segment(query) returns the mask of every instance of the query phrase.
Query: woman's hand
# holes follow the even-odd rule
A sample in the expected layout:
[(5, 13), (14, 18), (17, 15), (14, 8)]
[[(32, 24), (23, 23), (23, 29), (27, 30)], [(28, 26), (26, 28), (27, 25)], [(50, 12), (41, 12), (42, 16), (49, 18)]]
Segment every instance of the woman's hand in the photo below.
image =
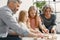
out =
[(43, 32), (44, 33), (49, 33), (49, 30), (48, 29), (44, 29)]
[(56, 33), (56, 27), (55, 24), (51, 30), (51, 33)]
[(57, 30), (53, 29), (52, 28), (51, 33), (55, 33), (56, 31)]

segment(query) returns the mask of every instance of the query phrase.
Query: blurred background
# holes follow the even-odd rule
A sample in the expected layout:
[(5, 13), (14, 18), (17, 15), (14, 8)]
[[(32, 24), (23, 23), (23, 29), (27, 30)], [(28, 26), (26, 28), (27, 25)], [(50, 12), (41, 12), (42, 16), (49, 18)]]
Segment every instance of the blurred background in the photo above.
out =
[[(56, 22), (57, 26), (56, 24), (57, 28), (56, 26), (57, 32), (59, 32), (60, 34), (60, 0), (21, 0), (22, 2), (21, 7), (20, 5), (19, 11), (13, 16), (17, 18), (18, 16), (18, 12), (21, 10), (27, 10), (28, 12), (28, 8), (32, 5), (36, 6), (39, 11), (40, 9), (40, 13), (42, 8), (45, 4), (50, 4), (53, 10), (53, 14), (57, 15), (56, 16)], [(0, 0), (0, 7), (1, 7), (7, 4), (7, 0)]]

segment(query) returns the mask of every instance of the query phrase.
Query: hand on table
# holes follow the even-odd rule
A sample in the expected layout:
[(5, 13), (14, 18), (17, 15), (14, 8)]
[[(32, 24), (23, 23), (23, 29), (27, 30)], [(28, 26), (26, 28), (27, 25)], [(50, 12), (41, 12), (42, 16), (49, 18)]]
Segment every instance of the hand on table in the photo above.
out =
[(48, 29), (44, 29), (43, 33), (49, 33), (49, 30)]
[(52, 28), (51, 33), (55, 33), (56, 31), (57, 30), (53, 29)]
[(43, 38), (44, 37), (43, 33), (38, 33), (37, 35), (38, 37)]

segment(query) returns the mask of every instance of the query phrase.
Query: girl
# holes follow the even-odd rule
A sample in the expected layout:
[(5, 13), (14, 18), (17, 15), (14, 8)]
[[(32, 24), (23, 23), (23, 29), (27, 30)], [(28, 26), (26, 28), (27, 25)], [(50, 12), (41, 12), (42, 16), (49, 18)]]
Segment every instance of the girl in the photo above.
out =
[(27, 21), (28, 17), (28, 13), (24, 10), (22, 10), (19, 14), (19, 18), (18, 22), (23, 29), (28, 31), (29, 33), (30, 34), (26, 35), (28, 33), (24, 32), (23, 34), (26, 34), (22, 36), (25, 36), (36, 37), (44, 37), (39, 34), (36, 34), (31, 32), (28, 27), (30, 25), (26, 24), (29, 23)]
[(48, 33), (48, 31), (42, 24), (40, 17), (38, 15), (37, 11), (34, 6), (31, 6), (28, 11), (28, 17), (29, 19), (28, 20), (30, 24), (30, 27), (29, 27), (32, 32), (37, 33), (41, 33), (42, 34), (39, 30), (39, 28), (46, 33)]

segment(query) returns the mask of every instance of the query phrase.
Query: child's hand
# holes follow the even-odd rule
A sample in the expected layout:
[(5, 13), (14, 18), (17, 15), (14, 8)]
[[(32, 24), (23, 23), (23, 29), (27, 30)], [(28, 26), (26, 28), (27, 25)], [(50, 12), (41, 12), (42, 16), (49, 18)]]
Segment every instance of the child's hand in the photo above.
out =
[(37, 35), (41, 38), (43, 38), (45, 36), (41, 33), (40, 33)]
[(48, 29), (44, 29), (44, 33), (49, 33), (49, 30)]

